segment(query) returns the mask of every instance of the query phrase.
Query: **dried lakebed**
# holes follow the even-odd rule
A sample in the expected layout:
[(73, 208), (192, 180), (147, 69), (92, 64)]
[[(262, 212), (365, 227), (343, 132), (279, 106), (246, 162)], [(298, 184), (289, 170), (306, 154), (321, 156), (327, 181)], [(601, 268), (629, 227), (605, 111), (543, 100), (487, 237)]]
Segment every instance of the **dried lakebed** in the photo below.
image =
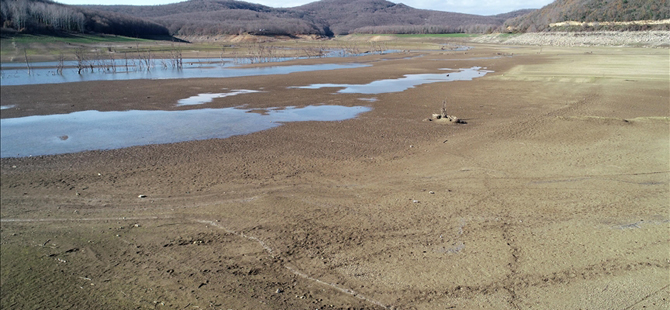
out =
[[(199, 109), (176, 111), (153, 111), (137, 110), (104, 112), (92, 110), (63, 114), (1, 119), (1, 157), (19, 157), (71, 153), (90, 150), (105, 150), (144, 145), (182, 142), (195, 140), (218, 139), (247, 134), (272, 128), (278, 126), (283, 122), (308, 121), (339, 121), (355, 118), (358, 114), (372, 110), (368, 107), (360, 106), (351, 107), (328, 105), (314, 105), (301, 108), (291, 107), (283, 109), (271, 108), (262, 113), (256, 113), (259, 109), (247, 108)], [(469, 80), (486, 75), (489, 71), (476, 66), (454, 72), (434, 74), (408, 74), (401, 78), (379, 80), (366, 84), (317, 84), (292, 88), (316, 89), (325, 87), (342, 88), (338, 93), (377, 94), (399, 92), (424, 84), (462, 80)], [(175, 106), (205, 105), (218, 98), (262, 92), (257, 90), (238, 89), (223, 93), (205, 93), (179, 100)], [(360, 98), (373, 103), (377, 98)]]

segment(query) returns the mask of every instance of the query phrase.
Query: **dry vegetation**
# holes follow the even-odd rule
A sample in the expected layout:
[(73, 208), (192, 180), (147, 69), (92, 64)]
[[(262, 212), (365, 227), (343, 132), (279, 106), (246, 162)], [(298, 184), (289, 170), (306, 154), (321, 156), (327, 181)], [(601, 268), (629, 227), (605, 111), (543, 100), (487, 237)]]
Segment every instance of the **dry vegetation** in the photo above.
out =
[(167, 36), (168, 32), (166, 28), (153, 22), (127, 15), (110, 12), (105, 12), (64, 5), (46, 0), (0, 0), (0, 22), (3, 32), (42, 33), (52, 34), (65, 33), (83, 33), (92, 32), (136, 37), (159, 36)]
[[(611, 1), (599, 0), (558, 0), (540, 9), (523, 16), (511, 19), (505, 22), (505, 27), (510, 30), (521, 32), (551, 31), (569, 31), (598, 30), (670, 30), (669, 24), (654, 24), (650, 23), (640, 24), (633, 23), (629, 24), (611, 24), (601, 22), (624, 22), (643, 20), (661, 20), (670, 18), (670, 2), (662, 0), (615, 0)], [(566, 25), (562, 27), (550, 27), (550, 24), (570, 21), (579, 22), (579, 25)], [(588, 22), (600, 22), (595, 24), (588, 24)]]
[(506, 19), (528, 12), (524, 10), (493, 16), (484, 16), (417, 9), (383, 0), (324, 0), (297, 7), (284, 9), (273, 8), (256, 4), (236, 1), (206, 0), (192, 0), (179, 3), (159, 6), (89, 6), (94, 9), (126, 14), (155, 21), (170, 29), (171, 34), (184, 36), (195, 35), (239, 34), (244, 33), (272, 35), (284, 35), (313, 34), (330, 36), (354, 33), (428, 33), (481, 32), (490, 31), (500, 26)]

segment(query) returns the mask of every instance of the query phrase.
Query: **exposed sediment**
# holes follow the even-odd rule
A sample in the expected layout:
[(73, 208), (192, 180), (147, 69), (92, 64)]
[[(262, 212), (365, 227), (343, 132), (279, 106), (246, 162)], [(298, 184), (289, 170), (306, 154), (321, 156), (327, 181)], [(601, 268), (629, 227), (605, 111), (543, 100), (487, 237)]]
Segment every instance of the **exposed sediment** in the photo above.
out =
[(647, 47), (661, 47), (666, 48), (670, 47), (670, 31), (643, 31), (635, 32), (597, 31), (595, 32), (550, 32), (528, 33), (517, 35), (495, 34), (486, 35), (471, 39), (473, 42), (482, 43), (493, 43), (511, 45), (538, 45), (561, 46), (624, 46)]

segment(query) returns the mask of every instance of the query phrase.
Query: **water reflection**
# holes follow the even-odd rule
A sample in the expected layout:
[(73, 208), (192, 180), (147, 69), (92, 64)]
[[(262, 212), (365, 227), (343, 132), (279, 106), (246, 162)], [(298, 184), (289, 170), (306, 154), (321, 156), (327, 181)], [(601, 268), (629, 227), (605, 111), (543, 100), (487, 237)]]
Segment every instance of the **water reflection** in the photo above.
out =
[[(462, 81), (471, 80), (475, 78), (482, 77), (494, 71), (484, 70), (480, 67), (473, 67), (471, 68), (461, 69), (457, 72), (433, 74), (410, 74), (406, 75), (402, 78), (394, 79), (389, 79), (374, 81), (368, 84), (314, 84), (306, 86), (297, 86), (292, 88), (310, 89), (333, 88), (343, 88), (336, 92), (341, 93), (376, 94), (397, 92), (401, 92), (419, 85), (439, 82)], [(442, 70), (452, 70), (450, 69), (439, 69)]]
[(185, 65), (183, 69), (171, 68), (153, 68), (149, 70), (124, 71), (102, 70), (95, 69), (79, 75), (76, 68), (64, 68), (62, 74), (58, 74), (55, 68), (32, 68), (29, 75), (27, 69), (1, 69), (0, 85), (4, 86), (66, 83), (92, 81), (111, 81), (145, 79), (177, 79), (200, 78), (223, 78), (268, 75), (288, 74), (298, 72), (358, 68), (372, 66), (368, 64), (331, 64), (297, 65), (279, 66), (252, 68), (241, 68), (233, 67), (228, 63), (212, 63), (205, 65)]
[(378, 100), (378, 98), (374, 97), (372, 98), (357, 98), (360, 100), (370, 102), (377, 102)]
[(233, 90), (227, 93), (205, 93), (179, 100), (176, 106), (199, 105), (211, 102), (217, 98), (221, 98), (243, 94), (256, 93), (261, 92), (256, 90), (251, 90), (241, 89), (239, 90)]
[(248, 113), (256, 110), (233, 108), (188, 110), (178, 111), (152, 111), (140, 110), (104, 112), (91, 110), (57, 115), (44, 115), (5, 119), (0, 119), (0, 149), (1, 157), (22, 157), (27, 156), (71, 153), (89, 150), (107, 150), (141, 145), (160, 144), (228, 137), (247, 134), (280, 126), (282, 122), (311, 121), (338, 121), (355, 118), (358, 114), (372, 110), (368, 107), (358, 106), (350, 107), (330, 105), (315, 105), (301, 108), (267, 109), (260, 113)]

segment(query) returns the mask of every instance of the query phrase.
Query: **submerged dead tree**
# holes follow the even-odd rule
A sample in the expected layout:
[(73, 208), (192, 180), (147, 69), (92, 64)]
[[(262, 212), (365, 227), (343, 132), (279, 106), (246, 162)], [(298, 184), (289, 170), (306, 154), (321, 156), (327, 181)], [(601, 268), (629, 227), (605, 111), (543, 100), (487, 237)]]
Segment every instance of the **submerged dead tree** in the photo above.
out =
[(27, 54), (27, 49), (24, 49), (24, 55), (27, 69), (28, 73), (28, 75), (31, 75), (31, 69), (29, 60)]
[(77, 63), (77, 74), (81, 74), (84, 69), (86, 65), (87, 59), (85, 51), (83, 47), (82, 47), (75, 49), (75, 56)]
[(446, 99), (442, 101), (442, 106), (440, 112), (440, 113), (433, 114), (431, 119), (427, 119), (430, 121), (436, 121), (454, 123), (460, 123), (465, 124), (465, 121), (462, 120), (455, 116), (447, 114), (447, 101)]

